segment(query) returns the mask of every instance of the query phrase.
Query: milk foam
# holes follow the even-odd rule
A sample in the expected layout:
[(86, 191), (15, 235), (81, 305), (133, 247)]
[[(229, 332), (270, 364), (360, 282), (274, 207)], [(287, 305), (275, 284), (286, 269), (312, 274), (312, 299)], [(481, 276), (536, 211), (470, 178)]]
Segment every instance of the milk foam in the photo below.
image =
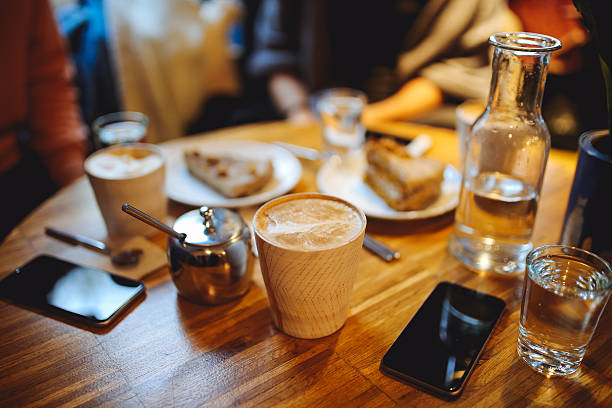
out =
[(332, 248), (351, 240), (363, 229), (363, 223), (360, 214), (350, 207), (340, 202), (332, 200), (315, 198), (305, 198), (284, 202), (266, 209), (259, 216), (257, 222), (257, 230), (263, 237), (277, 245), (290, 249), (303, 250), (318, 250)]
[(108, 179), (124, 179), (138, 177), (149, 173), (162, 165), (163, 159), (158, 154), (142, 149), (125, 148), (127, 149), (115, 149), (109, 152), (95, 154), (86, 160), (85, 167), (87, 172), (97, 177)]

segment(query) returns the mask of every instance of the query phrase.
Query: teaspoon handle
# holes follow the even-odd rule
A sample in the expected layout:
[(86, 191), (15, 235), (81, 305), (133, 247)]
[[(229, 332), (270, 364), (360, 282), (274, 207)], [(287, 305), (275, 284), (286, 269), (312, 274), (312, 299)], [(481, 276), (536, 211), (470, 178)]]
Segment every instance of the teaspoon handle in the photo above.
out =
[(46, 227), (45, 232), (47, 235), (73, 245), (79, 245), (101, 252), (106, 254), (110, 254), (110, 248), (103, 242), (93, 239), (77, 234), (70, 233), (56, 229), (52, 227)]
[(165, 224), (143, 212), (128, 204), (122, 204), (122, 210), (128, 214), (145, 223), (164, 232), (169, 235), (174, 237), (182, 241), (186, 238), (186, 234), (182, 233), (179, 233)]
[(380, 242), (373, 239), (367, 233), (364, 236), (363, 246), (386, 261), (389, 262), (400, 258), (400, 253), (389, 248)]

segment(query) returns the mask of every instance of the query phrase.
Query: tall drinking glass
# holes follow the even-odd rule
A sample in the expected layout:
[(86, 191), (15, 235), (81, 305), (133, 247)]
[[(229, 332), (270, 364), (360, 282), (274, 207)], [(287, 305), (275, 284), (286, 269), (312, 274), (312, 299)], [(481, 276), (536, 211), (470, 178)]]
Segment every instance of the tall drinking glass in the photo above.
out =
[(609, 264), (597, 255), (578, 248), (559, 245), (551, 245), (537, 248), (528, 253), (520, 318), (517, 350), (520, 357), (533, 369), (546, 375), (566, 375), (575, 372), (581, 363), (603, 310), (608, 300), (612, 286), (612, 271)]
[(365, 129), (361, 121), (361, 116), (363, 109), (367, 103), (367, 99), (364, 93), (358, 90), (347, 88), (333, 88), (322, 91), (315, 96), (315, 111), (318, 116), (322, 126), (324, 155), (328, 157), (337, 156), (343, 161), (350, 161), (353, 155), (358, 154), (365, 141)]
[(484, 112), (486, 105), (483, 101), (475, 100), (467, 100), (456, 107), (456, 120), (455, 124), (458, 141), (460, 157), (461, 169), (463, 168), (463, 163), (465, 159), (465, 155), (468, 138), (472, 127), (477, 118)]

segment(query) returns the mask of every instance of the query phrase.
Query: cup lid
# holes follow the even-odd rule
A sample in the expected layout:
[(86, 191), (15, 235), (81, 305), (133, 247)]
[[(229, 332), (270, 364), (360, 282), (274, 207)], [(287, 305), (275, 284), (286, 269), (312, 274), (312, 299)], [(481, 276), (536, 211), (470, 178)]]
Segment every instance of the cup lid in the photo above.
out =
[(231, 210), (223, 208), (212, 208), (204, 206), (199, 209), (193, 210), (186, 213), (179, 217), (174, 224), (174, 228), (177, 232), (186, 234), (185, 243), (191, 245), (212, 246), (227, 243), (233, 241), (241, 236), (246, 225), (241, 216), (237, 213)]

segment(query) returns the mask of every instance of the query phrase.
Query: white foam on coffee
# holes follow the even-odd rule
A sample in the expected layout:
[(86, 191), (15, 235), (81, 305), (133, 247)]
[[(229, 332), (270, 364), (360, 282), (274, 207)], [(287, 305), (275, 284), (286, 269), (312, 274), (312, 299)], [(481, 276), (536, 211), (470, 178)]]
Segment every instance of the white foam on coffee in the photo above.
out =
[(149, 173), (160, 167), (163, 162), (162, 157), (157, 154), (152, 152), (144, 157), (136, 157), (127, 150), (123, 153), (114, 149), (114, 153), (99, 153), (92, 156), (85, 163), (85, 168), (88, 173), (97, 177), (108, 179), (124, 179), (138, 177)]
[(297, 199), (281, 203), (264, 210), (259, 216), (258, 223), (258, 232), (265, 238), (275, 244), (286, 248), (298, 250), (321, 250), (335, 247), (353, 239), (363, 229), (363, 222), (360, 215), (352, 208), (340, 202), (333, 200), (313, 198), (315, 199)]

